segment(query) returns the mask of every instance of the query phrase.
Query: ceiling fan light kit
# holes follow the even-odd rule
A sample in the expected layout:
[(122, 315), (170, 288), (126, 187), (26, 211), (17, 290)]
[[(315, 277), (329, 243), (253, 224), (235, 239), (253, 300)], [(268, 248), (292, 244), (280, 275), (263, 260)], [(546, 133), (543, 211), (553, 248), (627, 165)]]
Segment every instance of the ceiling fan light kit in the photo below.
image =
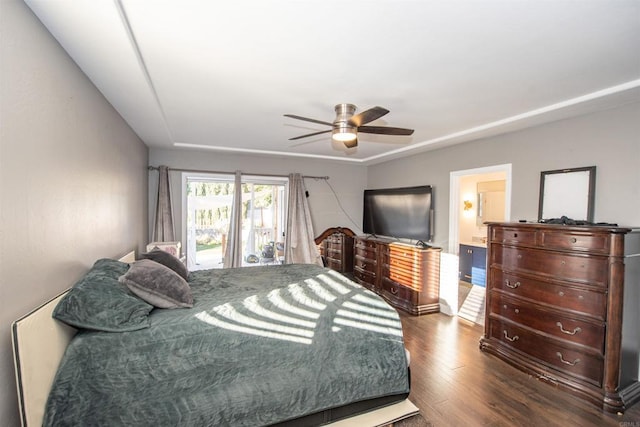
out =
[(336, 141), (343, 142), (355, 140), (357, 136), (354, 128), (344, 127), (334, 128), (332, 132), (332, 139)]
[(334, 126), (334, 129), (332, 131), (332, 139), (336, 141), (342, 142), (355, 140), (357, 136), (356, 133), (356, 128), (347, 125), (341, 126)]
[(389, 113), (389, 110), (379, 107), (374, 107), (354, 116), (356, 109), (356, 105), (345, 103), (335, 105), (336, 118), (333, 123), (326, 122), (290, 114), (285, 114), (284, 116), (300, 120), (308, 121), (314, 123), (332, 126), (332, 130), (321, 131), (292, 138), (288, 140), (296, 140), (298, 139), (330, 132), (334, 141), (343, 142), (347, 148), (352, 148), (358, 146), (357, 133), (360, 132), (376, 134), (395, 135), (410, 135), (414, 132), (413, 129), (396, 128), (380, 126), (362, 126), (367, 123), (371, 122)]
[(333, 124), (332, 137), (333, 140), (341, 142), (354, 141), (357, 137), (357, 127), (350, 123), (350, 120), (356, 109), (355, 105), (342, 103), (335, 106), (336, 118)]

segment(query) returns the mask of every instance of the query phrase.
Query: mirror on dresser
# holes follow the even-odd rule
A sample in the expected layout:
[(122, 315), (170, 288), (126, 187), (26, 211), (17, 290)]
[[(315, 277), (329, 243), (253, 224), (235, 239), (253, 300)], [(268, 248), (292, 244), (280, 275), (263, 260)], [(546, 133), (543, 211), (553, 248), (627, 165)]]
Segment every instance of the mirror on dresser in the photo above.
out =
[(593, 222), (594, 210), (596, 166), (574, 168), (545, 171), (541, 172), (540, 185), (538, 220), (546, 220), (565, 217), (578, 221)]

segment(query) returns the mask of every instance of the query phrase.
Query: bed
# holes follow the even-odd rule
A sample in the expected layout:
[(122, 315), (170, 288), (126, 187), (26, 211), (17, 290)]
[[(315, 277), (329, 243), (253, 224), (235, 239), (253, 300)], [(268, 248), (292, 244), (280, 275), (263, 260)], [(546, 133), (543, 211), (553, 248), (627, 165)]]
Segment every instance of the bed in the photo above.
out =
[[(320, 425), (355, 416), (364, 417), (381, 412), (385, 415), (355, 425), (374, 425), (415, 413), (417, 409), (407, 399), (410, 386), (408, 360), (403, 344), (401, 324), (397, 312), (376, 295), (334, 271), (313, 265), (271, 265), (247, 268), (198, 271), (189, 273), (188, 282), (193, 301), (192, 307), (171, 309), (152, 308), (145, 314), (132, 309), (129, 317), (118, 314), (109, 316), (108, 321), (118, 318), (127, 327), (110, 331), (71, 327), (51, 317), (68, 295), (63, 294), (13, 324), (12, 331), (22, 425), (171, 425), (192, 426), (215, 425)], [(109, 281), (123, 276), (132, 260), (130, 255), (120, 260), (99, 260), (87, 276)]]

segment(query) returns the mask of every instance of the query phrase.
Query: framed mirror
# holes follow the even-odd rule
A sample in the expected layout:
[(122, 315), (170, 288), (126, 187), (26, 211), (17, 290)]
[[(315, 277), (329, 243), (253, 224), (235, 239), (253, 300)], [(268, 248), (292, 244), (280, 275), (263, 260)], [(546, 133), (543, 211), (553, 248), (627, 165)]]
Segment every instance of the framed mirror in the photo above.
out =
[(483, 227), (485, 222), (504, 222), (506, 180), (494, 180), (492, 181), (483, 181), (477, 183), (477, 209), (476, 226)]
[(565, 216), (573, 220), (580, 221), (593, 222), (595, 191), (595, 180), (596, 166), (546, 171), (541, 172), (540, 183), (539, 205), (538, 220), (548, 220)]

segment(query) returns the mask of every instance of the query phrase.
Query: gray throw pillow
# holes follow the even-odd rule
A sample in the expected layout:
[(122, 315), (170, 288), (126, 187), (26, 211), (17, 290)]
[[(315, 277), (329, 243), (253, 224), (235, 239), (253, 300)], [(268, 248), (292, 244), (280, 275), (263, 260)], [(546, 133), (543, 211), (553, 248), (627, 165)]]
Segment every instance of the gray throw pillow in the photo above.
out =
[(160, 308), (187, 308), (193, 306), (193, 298), (189, 284), (180, 276), (168, 267), (154, 261), (147, 259), (143, 259), (133, 263), (127, 272), (119, 278), (120, 282), (127, 286), (129, 290), (145, 301), (154, 306)]
[(151, 252), (143, 253), (139, 256), (143, 259), (149, 259), (156, 262), (161, 264), (169, 268), (181, 276), (183, 279), (188, 280), (188, 270), (184, 263), (179, 259), (173, 255), (169, 253), (159, 249), (153, 249)]
[(63, 298), (54, 309), (53, 317), (58, 320), (77, 328), (111, 332), (123, 332), (137, 330), (150, 327), (150, 322), (148, 316), (153, 307), (130, 292), (123, 284), (119, 283), (118, 278), (127, 272), (129, 264), (110, 259), (99, 259), (93, 266), (73, 287)]

